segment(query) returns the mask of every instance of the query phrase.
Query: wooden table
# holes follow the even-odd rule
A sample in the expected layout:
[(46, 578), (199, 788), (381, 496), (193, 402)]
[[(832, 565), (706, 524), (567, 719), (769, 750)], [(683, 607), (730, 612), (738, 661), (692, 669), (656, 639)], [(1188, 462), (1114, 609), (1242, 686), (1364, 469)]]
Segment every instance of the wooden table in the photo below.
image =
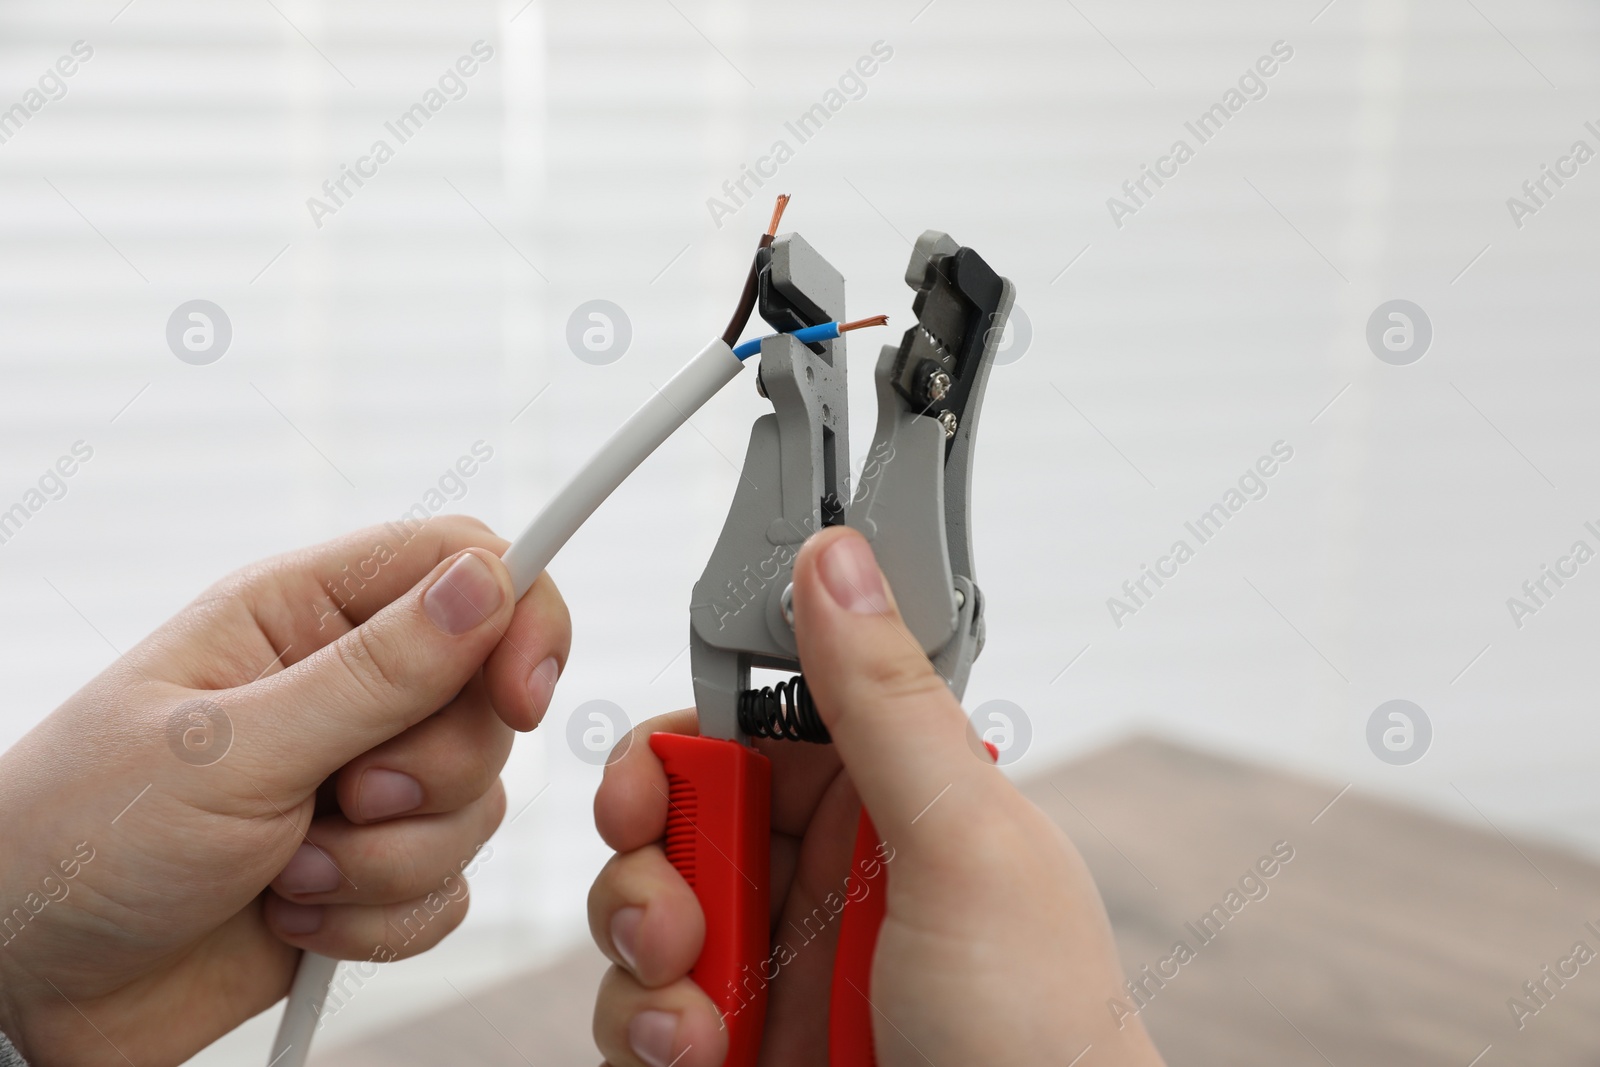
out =
[[(1600, 868), (1571, 855), (1376, 801), (1336, 783), (1310, 781), (1151, 740), (1135, 740), (1059, 767), (1024, 784), (1027, 793), (1067, 831), (1084, 854), (1103, 892), (1129, 976), (1160, 968), (1179, 939), (1195, 952), (1159, 989), (1152, 980), (1142, 1014), (1172, 1067), (1290, 1067), (1294, 1066), (1547, 1067), (1600, 1063), (1600, 958), (1580, 969), (1519, 1027), (1507, 1003), (1513, 996), (1536, 1008), (1521, 986), (1570, 955), (1579, 940), (1600, 954), (1600, 897)], [(456, 1063), (591, 1067), (599, 1060), (588, 1033), (593, 993), (605, 962), (588, 951), (352, 1047), (327, 1049), (317, 1063), (353, 1067)], [(1276, 846), (1294, 857), (1229, 901), (1227, 895)], [(1211, 919), (1204, 944), (1193, 929), (1218, 904), (1229, 917)], [(1066, 1061), (1053, 1049), (1039, 1063)]]

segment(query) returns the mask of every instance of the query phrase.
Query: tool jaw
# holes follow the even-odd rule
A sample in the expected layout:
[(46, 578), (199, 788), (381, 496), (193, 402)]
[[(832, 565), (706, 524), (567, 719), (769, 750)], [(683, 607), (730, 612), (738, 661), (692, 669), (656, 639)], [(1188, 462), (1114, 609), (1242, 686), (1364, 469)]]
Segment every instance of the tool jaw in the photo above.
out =
[[(770, 248), (761, 252), (758, 279), (758, 309), (763, 319), (780, 332), (787, 333), (804, 327), (845, 320), (845, 281), (842, 275), (797, 233), (776, 236)], [(819, 342), (816, 350), (829, 365), (834, 364), (835, 346), (842, 356), (842, 341)]]
[[(849, 524), (867, 536), (894, 593), (906, 625), (959, 698), (984, 640), (983, 596), (975, 581), (971, 544), (970, 493), (975, 435), (989, 373), (1014, 300), (1014, 285), (994, 273), (976, 252), (931, 229), (916, 242), (905, 277), (917, 294), (913, 305), (919, 319), (896, 346), (884, 346), (874, 373), (879, 411), (872, 449), (849, 511)], [(936, 373), (945, 376), (936, 390), (927, 388)]]
[[(954, 575), (975, 581), (975, 570), (971, 542), (971, 489), (974, 465), (976, 436), (984, 397), (996, 353), (1015, 302), (1015, 286), (1009, 279), (1000, 278), (1001, 286), (997, 304), (988, 317), (977, 359), (969, 378), (958, 429), (949, 444), (945, 467), (945, 507), (951, 563)], [(980, 635), (978, 651), (982, 651)]]
[[(761, 347), (759, 381), (774, 410), (754, 422), (738, 485), (725, 524), (691, 599), (690, 657), (702, 735), (745, 741), (738, 722), (739, 699), (750, 687), (751, 668), (799, 670), (794, 634), (784, 611), (783, 595), (792, 582), (793, 562), (801, 544), (824, 525), (841, 521), (849, 483), (848, 408), (844, 337), (808, 346), (785, 333), (766, 338)], [(798, 234), (783, 234), (760, 255), (758, 307), (764, 320), (783, 331), (845, 319), (844, 278)]]

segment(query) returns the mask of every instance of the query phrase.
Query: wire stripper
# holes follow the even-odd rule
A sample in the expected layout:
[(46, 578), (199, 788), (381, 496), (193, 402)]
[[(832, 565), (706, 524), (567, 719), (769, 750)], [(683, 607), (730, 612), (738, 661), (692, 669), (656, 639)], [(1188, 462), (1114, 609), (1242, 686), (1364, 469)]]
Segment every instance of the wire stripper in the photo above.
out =
[[(700, 736), (655, 734), (649, 742), (664, 764), (670, 786), (665, 854), (695, 891), (705, 913), (707, 937), (691, 976), (714, 1001), (731, 1036), (726, 1067), (753, 1067), (760, 1053), (771, 962), (769, 859), (771, 773), (769, 761), (750, 745), (755, 738), (822, 744), (830, 740), (800, 671), (791, 608), (793, 560), (803, 540), (824, 526), (847, 524), (869, 539), (912, 634), (959, 699), (984, 641), (984, 599), (975, 581), (969, 533), (973, 448), (985, 386), (1014, 298), (1014, 288), (974, 251), (931, 229), (916, 242), (906, 274), (917, 319), (898, 344), (883, 347), (875, 369), (878, 416), (874, 440), (853, 495), (850, 491), (845, 337), (805, 330), (844, 320), (845, 279), (797, 233), (778, 235), (758, 251), (753, 268), (761, 317), (779, 332), (760, 340), (757, 388), (774, 409), (755, 421), (737, 489), (721, 535), (691, 598), (690, 652)], [(860, 819), (850, 875), (869, 882), (846, 893), (828, 1012), (831, 1067), (874, 1065), (869, 972), (885, 905), (887, 864), (873, 861), (882, 845), (865, 810)], [(773, 686), (752, 687), (752, 668), (797, 673)]]

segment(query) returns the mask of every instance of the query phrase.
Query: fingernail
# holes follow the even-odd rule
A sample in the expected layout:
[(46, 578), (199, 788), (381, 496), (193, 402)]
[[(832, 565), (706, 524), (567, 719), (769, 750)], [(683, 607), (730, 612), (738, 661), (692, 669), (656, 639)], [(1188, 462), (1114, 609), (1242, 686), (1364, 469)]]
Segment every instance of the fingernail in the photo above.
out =
[(848, 611), (866, 614), (880, 614), (887, 610), (889, 605), (883, 580), (870, 547), (860, 536), (842, 536), (829, 546), (819, 562), (819, 570), (823, 584), (835, 601)]
[(275, 881), (284, 892), (295, 894), (306, 894), (328, 892), (338, 887), (341, 878), (337, 868), (323, 851), (308, 842), (301, 844), (294, 855)]
[(611, 921), (610, 930), (613, 943), (629, 968), (637, 975), (637, 944), (639, 931), (644, 914), (644, 909), (637, 906), (627, 906), (616, 912)]
[(301, 905), (279, 899), (276, 909), (275, 926), (284, 933), (295, 935), (311, 934), (320, 929), (323, 917), (323, 907), (316, 905)]
[(419, 783), (409, 775), (388, 769), (374, 768), (364, 772), (358, 785), (357, 807), (360, 817), (370, 820), (383, 819), (409, 812), (420, 806), (423, 800), (423, 792)]
[(535, 716), (542, 717), (549, 707), (558, 678), (560, 669), (557, 660), (552, 656), (542, 661), (530, 674), (527, 685)]
[(500, 607), (505, 595), (495, 576), (475, 553), (466, 552), (423, 594), (424, 610), (432, 622), (443, 632), (452, 636), (466, 633), (482, 623)]
[(668, 1012), (652, 1010), (639, 1013), (629, 1023), (629, 1041), (634, 1054), (652, 1067), (670, 1067), (678, 1024), (678, 1015)]

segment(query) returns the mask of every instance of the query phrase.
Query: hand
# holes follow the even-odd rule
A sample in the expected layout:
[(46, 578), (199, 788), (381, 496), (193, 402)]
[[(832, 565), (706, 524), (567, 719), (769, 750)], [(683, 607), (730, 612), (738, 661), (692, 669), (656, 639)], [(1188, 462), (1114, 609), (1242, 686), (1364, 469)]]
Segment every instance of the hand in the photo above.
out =
[(284, 996), (302, 949), (346, 959), (398, 960), (430, 948), (463, 919), (467, 904), (462, 872), (502, 818), (506, 798), (498, 779), (515, 731), (532, 729), (542, 717), (569, 646), (569, 619), (558, 593), (545, 576), (518, 605), (499, 555), (507, 544), (473, 519), (450, 518), (376, 528), (243, 570), (221, 581), (81, 690), (0, 758), (0, 809), (6, 837), (0, 881), (0, 1026), (33, 1065), (176, 1064)]
[[(1161, 1059), (1136, 1019), (1120, 1030), (1105, 1005), (1124, 991), (1109, 923), (1091, 877), (1071, 842), (988, 762), (954, 696), (906, 631), (864, 538), (848, 529), (829, 529), (813, 537), (797, 556), (793, 577), (796, 630), (808, 685), (836, 744), (831, 747), (763, 741), (756, 746), (773, 761), (772, 888), (774, 947), (786, 942), (791, 956), (771, 983), (761, 1064), (773, 1067), (827, 1063), (827, 1010), (839, 924), (824, 900), (842, 898), (862, 800), (889, 850), (887, 911), (877, 946), (871, 984), (877, 1060), (884, 1067), (947, 1063), (1018, 1065), (1068, 1061), (1092, 1043), (1095, 1064), (1160, 1065)], [(595, 802), (602, 837), (617, 851), (590, 892), (589, 913), (593, 938), (615, 965), (603, 982), (595, 1018), (595, 1040), (614, 1067), (719, 1067), (726, 1054), (726, 1038), (711, 1000), (686, 977), (699, 954), (705, 927), (698, 900), (661, 851), (668, 804), (666, 775), (644, 738), (654, 731), (694, 732), (694, 714), (686, 710), (643, 724), (622, 756), (608, 769)]]

